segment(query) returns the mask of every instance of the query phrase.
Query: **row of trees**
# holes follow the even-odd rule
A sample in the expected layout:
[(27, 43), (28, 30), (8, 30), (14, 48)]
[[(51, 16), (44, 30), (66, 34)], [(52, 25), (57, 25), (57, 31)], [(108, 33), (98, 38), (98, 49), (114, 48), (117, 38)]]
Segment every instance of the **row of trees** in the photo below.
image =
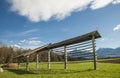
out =
[[(23, 54), (21, 53), (25, 53), (31, 51), (30, 49), (28, 50), (23, 49), (15, 47), (9, 47), (2, 42), (0, 40), (0, 63), (3, 63), (1, 64), (5, 63), (9, 63), (16, 62), (16, 59), (12, 59), (18, 55)], [(64, 59), (64, 57), (60, 55), (54, 54), (56, 53), (51, 53), (51, 61), (63, 61)], [(42, 62), (47, 61), (47, 52), (43, 52), (39, 53), (39, 61)], [(31, 54), (30, 57), (30, 59), (29, 59), (31, 62), (36, 61), (36, 54)], [(21, 58), (21, 62), (25, 62), (26, 61), (26, 57), (22, 57), (24, 58)]]
[[(9, 63), (16, 62), (16, 59), (13, 59), (14, 57), (23, 53), (31, 51), (29, 50), (25, 50), (21, 49), (23, 50), (19, 49), (20, 50), (15, 51), (13, 47), (7, 47), (3, 46), (5, 47), (0, 47), (0, 63), (4, 64), (5, 63)], [(54, 53), (51, 53), (51, 61), (63, 61), (64, 59), (65, 58), (61, 55), (58, 55)], [(46, 62), (47, 60), (47, 56), (48, 56), (47, 52), (42, 52), (40, 53), (39, 54), (39, 61), (42, 62)], [(32, 61), (36, 61), (36, 54), (31, 54), (29, 60), (29, 61), (34, 62)], [(25, 62), (26, 61), (26, 57), (22, 57), (21, 60), (21, 62)]]
[[(10, 47), (6, 46), (3, 42), (0, 41), (0, 64), (3, 63), (1, 64), (5, 63), (9, 63), (16, 62), (18, 61), (16, 59), (12, 59), (18, 55), (23, 54), (21, 53), (25, 53), (31, 51), (30, 49), (28, 50), (23, 49), (16, 47)], [(60, 55), (53, 53), (51, 53), (51, 61), (64, 61), (64, 55)], [(48, 55), (46, 51), (44, 52), (40, 52), (39, 55), (39, 61), (42, 62), (46, 62), (47, 60)], [(36, 54), (31, 54), (29, 60), (29, 61), (34, 62), (32, 61), (36, 61)], [(82, 58), (72, 58), (68, 57), (69, 62), (70, 61), (74, 61), (84, 59)], [(26, 61), (26, 57), (22, 57), (21, 60), (21, 62), (25, 62)]]

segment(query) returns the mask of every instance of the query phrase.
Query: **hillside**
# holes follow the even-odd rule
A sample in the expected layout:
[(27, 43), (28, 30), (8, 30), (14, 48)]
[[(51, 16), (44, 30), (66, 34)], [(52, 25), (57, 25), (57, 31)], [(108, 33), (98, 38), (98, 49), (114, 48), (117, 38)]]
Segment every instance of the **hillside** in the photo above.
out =
[(102, 58), (113, 57), (120, 57), (120, 47), (119, 47), (115, 49), (109, 48), (101, 48), (97, 50), (97, 52), (98, 58)]
[[(120, 57), (120, 47), (119, 47), (115, 49), (109, 48), (101, 48), (97, 50), (97, 54), (98, 58), (102, 58), (115, 57)], [(93, 53), (91, 52), (84, 51), (78, 50), (74, 50), (69, 52), (68, 51), (68, 56), (72, 57), (76, 57), (89, 58), (89, 59), (94, 57), (92, 57), (93, 55)]]

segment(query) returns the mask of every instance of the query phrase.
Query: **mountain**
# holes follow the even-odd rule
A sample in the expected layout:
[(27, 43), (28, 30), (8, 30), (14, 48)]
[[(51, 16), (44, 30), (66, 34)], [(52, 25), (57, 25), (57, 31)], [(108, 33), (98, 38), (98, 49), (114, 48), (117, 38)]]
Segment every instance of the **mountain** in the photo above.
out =
[[(99, 58), (103, 58), (116, 57), (120, 57), (120, 47), (119, 47), (115, 49), (111, 48), (100, 48), (96, 51), (97, 53), (97, 57)], [(67, 55), (72, 58), (78, 58), (79, 57), (87, 59), (92, 59), (93, 57), (93, 53), (92, 52), (77, 50), (74, 50), (67, 52)], [(54, 51), (54, 53), (57, 53), (59, 55), (64, 55), (64, 52)]]
[(97, 50), (97, 54), (98, 58), (102, 58), (115, 57), (120, 57), (120, 47), (119, 47), (115, 49), (109, 48), (101, 48)]

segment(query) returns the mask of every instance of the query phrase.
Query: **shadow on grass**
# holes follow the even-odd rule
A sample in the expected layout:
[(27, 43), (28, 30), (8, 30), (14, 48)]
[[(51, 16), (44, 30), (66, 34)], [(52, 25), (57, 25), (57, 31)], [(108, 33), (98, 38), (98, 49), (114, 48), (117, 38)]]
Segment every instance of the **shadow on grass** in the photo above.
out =
[(19, 69), (20, 70), (16, 69), (5, 69), (16, 74), (22, 75), (27, 74), (67, 74), (78, 73), (82, 72), (80, 73), (85, 72), (95, 71), (93, 69), (83, 70), (84, 71), (76, 70), (71, 70), (57, 69), (53, 69), (49, 70), (45, 69), (39, 70), (28, 70), (30, 71)]
[(94, 71), (93, 69), (83, 70), (84, 71), (74, 70), (70, 70), (58, 69), (54, 70), (56, 69), (53, 69), (49, 70), (38, 70), (37, 73), (40, 74), (67, 74), (78, 73), (82, 72), (81, 73), (83, 72)]
[(22, 75), (23, 74), (37, 74), (35, 73), (30, 71), (19, 69), (20, 70), (16, 69), (5, 69), (16, 74)]

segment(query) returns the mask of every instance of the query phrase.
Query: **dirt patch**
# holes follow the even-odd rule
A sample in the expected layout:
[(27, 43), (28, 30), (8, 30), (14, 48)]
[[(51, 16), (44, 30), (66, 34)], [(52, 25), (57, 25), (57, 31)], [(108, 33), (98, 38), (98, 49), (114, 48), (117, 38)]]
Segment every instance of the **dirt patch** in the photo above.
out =
[(97, 62), (108, 63), (113, 63), (120, 64), (120, 59), (115, 59), (117, 60), (107, 60), (99, 61)]
[(5, 64), (0, 67), (4, 68), (17, 68), (17, 64), (15, 63), (7, 63), (9, 64)]

